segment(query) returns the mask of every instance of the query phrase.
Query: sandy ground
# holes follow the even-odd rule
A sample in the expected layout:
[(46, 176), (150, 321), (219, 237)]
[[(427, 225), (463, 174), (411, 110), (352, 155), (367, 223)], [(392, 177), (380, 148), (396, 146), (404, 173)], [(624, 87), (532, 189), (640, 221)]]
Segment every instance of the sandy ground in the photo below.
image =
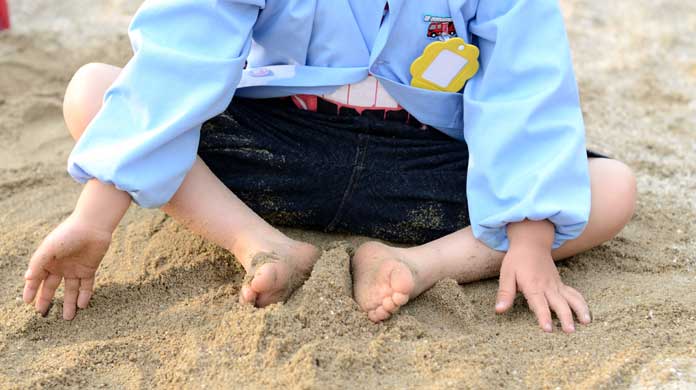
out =
[(225, 387), (254, 388), (281, 386), (296, 388), (366, 387), (401, 388), (696, 388), (696, 76), (696, 2), (672, 0), (634, 1), (562, 0), (569, 28), (588, 127), (589, 146), (623, 160), (637, 170), (641, 197), (634, 220), (617, 239), (560, 265), (563, 279), (586, 294), (596, 320), (573, 335), (542, 333), (521, 301), (510, 315), (496, 317), (492, 310), (496, 285), (494, 280), (461, 286), (447, 279), (410, 304), (395, 318), (381, 325), (371, 325), (352, 300), (347, 250), (363, 239), (297, 231), (288, 232), (327, 249), (307, 283), (286, 303), (259, 310), (238, 306), (236, 294), (244, 273), (229, 254), (193, 236), (158, 211), (132, 209), (115, 234), (115, 240), (99, 272), (96, 293), (91, 306), (70, 323), (59, 319), (62, 292), (48, 317), (42, 318), (20, 302), (21, 278), (28, 256), (52, 227), (69, 214), (80, 189), (65, 173), (65, 162), (72, 144), (60, 115), (61, 96), (70, 76), (80, 64), (96, 60), (122, 65), (130, 54), (124, 30), (138, 0), (10, 0), (16, 29), (0, 34), (0, 339), (0, 388), (51, 387)]

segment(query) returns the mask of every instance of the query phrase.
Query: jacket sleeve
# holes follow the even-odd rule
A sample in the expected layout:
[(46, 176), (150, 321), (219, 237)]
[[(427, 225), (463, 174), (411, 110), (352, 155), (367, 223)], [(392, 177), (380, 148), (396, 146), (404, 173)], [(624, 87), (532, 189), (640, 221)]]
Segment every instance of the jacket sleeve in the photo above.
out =
[(102, 108), (77, 143), (68, 160), (68, 172), (81, 183), (94, 178), (128, 192), (137, 203), (144, 207), (157, 207), (163, 205), (174, 195), (196, 158), (201, 123), (224, 111), (231, 100), (241, 76), (243, 67), (251, 46), (251, 32), (260, 10), (264, 5), (264, 0), (146, 0), (136, 14), (129, 29), (134, 55), (115, 82), (105, 94)]
[(509, 244), (506, 231), (507, 224), (526, 220), (548, 220), (555, 225), (554, 248), (580, 235), (588, 221), (590, 208), (590, 188), (583, 122), (577, 85), (574, 74), (563, 20), (557, 0), (481, 0), (475, 16), (469, 23), (470, 30), (481, 51), (481, 69), (464, 89), (464, 135), (470, 150), (467, 190), (473, 234), (493, 249), (507, 251)]

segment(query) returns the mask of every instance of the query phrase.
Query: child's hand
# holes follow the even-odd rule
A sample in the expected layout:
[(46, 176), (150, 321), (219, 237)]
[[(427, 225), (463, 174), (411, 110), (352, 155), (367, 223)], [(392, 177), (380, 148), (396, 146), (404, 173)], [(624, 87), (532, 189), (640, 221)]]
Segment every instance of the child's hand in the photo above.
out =
[[(496, 312), (503, 313), (511, 308), (517, 292), (523, 293), (531, 310), (535, 313), (540, 327), (547, 332), (552, 332), (551, 309), (561, 321), (563, 332), (572, 333), (575, 329), (572, 312), (574, 312), (580, 323), (587, 324), (591, 322), (590, 312), (587, 304), (579, 292), (563, 283), (551, 255), (550, 243), (553, 238), (553, 234), (548, 245), (540, 244), (538, 238), (540, 233), (543, 237), (545, 227), (538, 225), (517, 234), (518, 237), (527, 236), (526, 240), (514, 240), (510, 233), (511, 241), (510, 248), (503, 260), (500, 272), (499, 290), (496, 302)], [(534, 232), (538, 227), (543, 230)], [(530, 222), (537, 225), (542, 222)], [(521, 224), (519, 230), (525, 230)], [(536, 234), (526, 234), (532, 232)]]
[(74, 318), (76, 313), (76, 307), (86, 308), (91, 297), (93, 289), (96, 271), (110, 244), (111, 238), (111, 231), (98, 228), (91, 225), (73, 214), (48, 235), (33, 255), (29, 263), (28, 269), (25, 274), (25, 285), (23, 295), (24, 301), (30, 305), (36, 296), (35, 309), (43, 315), (47, 314), (54, 294), (63, 279), (65, 279), (64, 294), (63, 317), (66, 321)]

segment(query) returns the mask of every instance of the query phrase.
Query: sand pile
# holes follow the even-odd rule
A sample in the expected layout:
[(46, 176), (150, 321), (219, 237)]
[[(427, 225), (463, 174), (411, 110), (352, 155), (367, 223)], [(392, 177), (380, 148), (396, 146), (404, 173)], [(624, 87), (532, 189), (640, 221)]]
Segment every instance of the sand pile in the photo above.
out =
[(354, 387), (427, 388), (677, 388), (696, 387), (696, 139), (696, 49), (690, 37), (696, 36), (696, 4), (674, 0), (618, 2), (563, 0), (588, 126), (588, 144), (594, 149), (622, 159), (637, 170), (641, 198), (634, 220), (618, 239), (560, 265), (562, 277), (586, 295), (596, 320), (573, 335), (543, 334), (521, 300), (510, 315), (498, 317), (493, 314), (496, 280), (461, 286), (446, 279), (403, 309), (395, 318), (381, 325), (372, 325), (352, 301), (348, 254), (363, 238), (290, 230), (288, 234), (316, 244), (326, 250), (306, 284), (286, 303), (259, 310), (237, 304), (237, 293), (244, 273), (228, 253), (192, 235), (158, 211), (132, 208), (116, 233), (113, 244), (99, 272), (95, 298), (71, 323), (60, 320), (62, 293), (46, 319), (19, 301), (26, 260), (43, 237), (71, 211), (80, 189), (65, 173), (65, 162), (72, 144), (60, 116), (62, 93), (76, 67), (91, 60), (124, 65), (130, 52), (124, 29), (139, 0), (10, 1), (16, 29), (0, 35), (0, 388), (104, 386), (126, 388), (164, 386), (257, 388), (279, 386), (298, 388)]

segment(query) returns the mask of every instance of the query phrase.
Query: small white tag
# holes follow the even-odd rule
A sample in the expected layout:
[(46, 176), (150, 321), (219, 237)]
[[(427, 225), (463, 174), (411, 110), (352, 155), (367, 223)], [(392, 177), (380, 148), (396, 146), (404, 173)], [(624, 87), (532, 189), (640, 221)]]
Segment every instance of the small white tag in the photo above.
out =
[(422, 76), (425, 79), (443, 88), (447, 87), (459, 73), (469, 62), (467, 59), (449, 50), (443, 50), (438, 55), (426, 69)]

